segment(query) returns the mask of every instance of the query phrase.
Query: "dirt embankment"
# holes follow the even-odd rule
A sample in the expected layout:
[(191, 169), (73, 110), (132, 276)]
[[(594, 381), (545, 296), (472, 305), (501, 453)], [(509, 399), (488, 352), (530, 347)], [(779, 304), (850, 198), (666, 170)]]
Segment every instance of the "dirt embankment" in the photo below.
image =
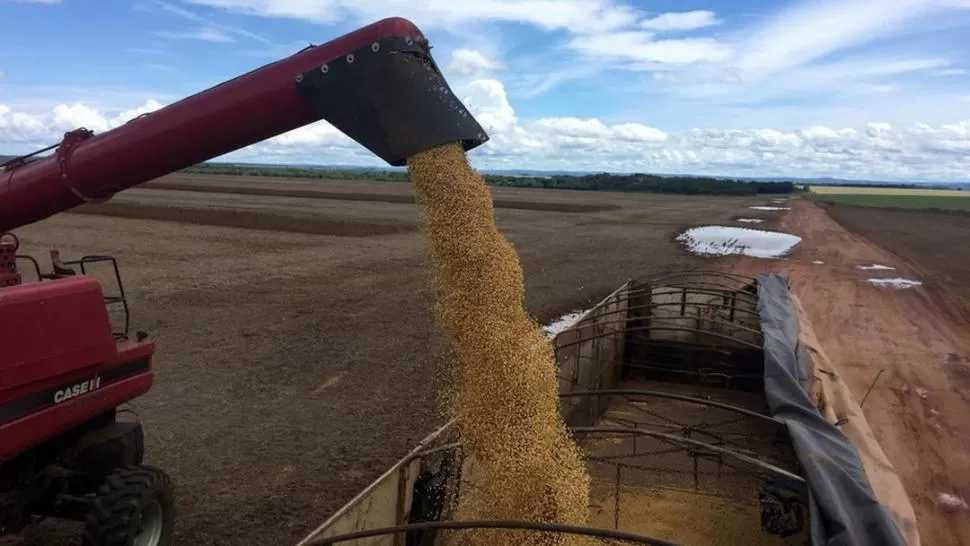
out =
[[(894, 212), (874, 211), (844, 212), (837, 213), (840, 220), (849, 226), (870, 225), (886, 233), (861, 235), (846, 230), (822, 209), (807, 201), (795, 201), (791, 212), (782, 218), (777, 228), (804, 237), (793, 253), (783, 260), (743, 259), (738, 265), (745, 273), (780, 272), (789, 275), (794, 291), (799, 295), (827, 354), (838, 364), (847, 384), (860, 401), (881, 369), (885, 371), (862, 407), (877, 437), (901, 477), (915, 509), (923, 545), (970, 544), (970, 513), (959, 501), (970, 501), (970, 324), (946, 302), (957, 301), (966, 294), (957, 289), (960, 279), (970, 282), (970, 263), (951, 252), (958, 230), (938, 225), (937, 220), (912, 216), (892, 218)], [(901, 277), (925, 281), (922, 287), (903, 290), (873, 286), (867, 278)], [(857, 266), (880, 264), (896, 270), (863, 270)], [(869, 237), (892, 248), (892, 252), (872, 242)], [(905, 237), (907, 231), (921, 235)]]

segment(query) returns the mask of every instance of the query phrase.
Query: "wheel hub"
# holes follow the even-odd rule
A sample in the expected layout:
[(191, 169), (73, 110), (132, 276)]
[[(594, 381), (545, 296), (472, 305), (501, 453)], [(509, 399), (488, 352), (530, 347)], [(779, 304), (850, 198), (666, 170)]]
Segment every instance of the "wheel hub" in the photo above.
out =
[(141, 515), (139, 528), (133, 542), (133, 546), (158, 546), (161, 540), (163, 528), (164, 517), (163, 510), (159, 502), (155, 500), (151, 500), (143, 509)]

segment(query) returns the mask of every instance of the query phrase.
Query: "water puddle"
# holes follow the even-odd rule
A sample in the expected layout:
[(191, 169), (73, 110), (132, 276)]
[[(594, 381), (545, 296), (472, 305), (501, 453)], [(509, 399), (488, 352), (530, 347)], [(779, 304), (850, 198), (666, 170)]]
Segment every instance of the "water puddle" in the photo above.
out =
[(765, 219), (755, 218), (737, 218), (736, 221), (742, 223), (763, 223)]
[(546, 325), (542, 326), (543, 331), (550, 340), (557, 335), (573, 326), (581, 317), (584, 311), (575, 311), (566, 314)]
[(902, 278), (871, 278), (866, 280), (876, 286), (893, 288), (896, 289), (907, 289), (922, 286), (923, 283), (920, 281)]
[(958, 508), (967, 509), (968, 505), (966, 501), (960, 497), (956, 495), (948, 493), (939, 493), (938, 498), (941, 504), (953, 508)]
[(825, 264), (825, 262), (821, 260), (814, 260), (812, 263), (816, 265), (821, 265)]
[(863, 270), (877, 270), (892, 271), (896, 268), (879, 264), (872, 264), (870, 265), (861, 265), (857, 266), (858, 269)]
[(772, 206), (750, 206), (749, 209), (763, 211), (790, 211), (791, 209), (790, 207)]
[(797, 244), (801, 241), (800, 237), (791, 234), (737, 227), (715, 226), (706, 226), (689, 229), (677, 236), (677, 240), (683, 243), (689, 251), (699, 255), (712, 256), (720, 256), (738, 254), (762, 258), (777, 258), (786, 254)]

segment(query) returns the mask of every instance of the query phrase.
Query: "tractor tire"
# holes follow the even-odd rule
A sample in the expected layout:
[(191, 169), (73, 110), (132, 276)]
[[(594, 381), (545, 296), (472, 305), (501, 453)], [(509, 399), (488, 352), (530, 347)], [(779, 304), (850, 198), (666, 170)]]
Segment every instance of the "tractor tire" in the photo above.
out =
[(83, 546), (166, 546), (172, 543), (175, 516), (173, 487), (170, 478), (161, 470), (147, 465), (121, 467), (107, 477), (96, 492), (86, 519), (82, 542)]

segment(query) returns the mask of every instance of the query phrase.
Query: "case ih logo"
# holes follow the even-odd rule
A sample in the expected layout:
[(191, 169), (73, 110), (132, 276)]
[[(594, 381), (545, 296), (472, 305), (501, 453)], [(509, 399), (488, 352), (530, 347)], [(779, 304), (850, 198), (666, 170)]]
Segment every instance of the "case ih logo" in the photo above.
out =
[(95, 376), (94, 378), (78, 383), (57, 391), (54, 396), (54, 400), (55, 404), (63, 402), (70, 399), (90, 392), (99, 388), (101, 380), (100, 376)]

